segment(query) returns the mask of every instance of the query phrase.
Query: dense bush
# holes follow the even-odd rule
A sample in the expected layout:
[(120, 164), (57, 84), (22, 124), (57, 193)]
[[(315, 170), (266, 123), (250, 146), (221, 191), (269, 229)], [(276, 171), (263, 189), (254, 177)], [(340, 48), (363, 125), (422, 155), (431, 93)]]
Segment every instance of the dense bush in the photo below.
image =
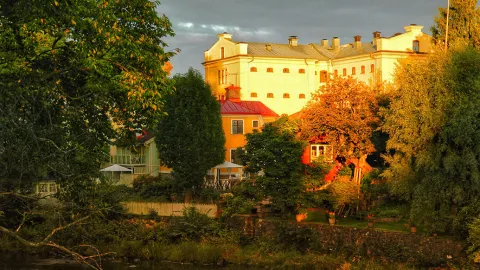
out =
[(174, 181), (171, 177), (165, 176), (154, 176), (144, 175), (146, 176), (141, 176), (135, 179), (133, 183), (133, 190), (137, 196), (144, 200), (168, 201), (172, 201), (172, 199), (180, 199), (176, 198), (179, 193), (180, 195), (182, 191), (175, 185)]

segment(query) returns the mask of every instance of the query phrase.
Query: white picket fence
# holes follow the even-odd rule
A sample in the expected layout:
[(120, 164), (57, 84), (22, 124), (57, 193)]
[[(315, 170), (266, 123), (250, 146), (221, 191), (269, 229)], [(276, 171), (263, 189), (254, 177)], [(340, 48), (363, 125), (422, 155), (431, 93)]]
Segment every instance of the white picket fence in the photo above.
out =
[(216, 217), (218, 208), (216, 204), (195, 204), (173, 203), (144, 202), (125, 202), (121, 204), (127, 209), (127, 213), (138, 215), (145, 215), (149, 214), (152, 209), (157, 212), (159, 216), (183, 216), (183, 212), (185, 208), (194, 207), (200, 212), (205, 214), (210, 217)]

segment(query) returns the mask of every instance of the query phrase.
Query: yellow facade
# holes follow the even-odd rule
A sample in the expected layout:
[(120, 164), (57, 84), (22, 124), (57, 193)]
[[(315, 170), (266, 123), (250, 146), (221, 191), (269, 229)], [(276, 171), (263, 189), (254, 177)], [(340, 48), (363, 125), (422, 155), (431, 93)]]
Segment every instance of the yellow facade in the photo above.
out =
[(334, 37), (331, 41), (323, 40), (318, 44), (299, 45), (297, 37), (290, 37), (287, 44), (280, 44), (245, 42), (237, 42), (232, 40), (232, 35), (226, 33), (218, 35), (219, 39), (210, 49), (205, 52), (205, 80), (210, 84), (215, 95), (220, 99), (225, 95), (225, 87), (232, 85), (241, 87), (241, 100), (260, 101), (279, 114), (292, 114), (301, 110), (308, 101), (313, 93), (325, 83), (326, 79), (334, 74), (352, 76), (368, 83), (376, 79), (384, 81), (391, 81), (398, 60), (414, 55), (419, 56), (432, 52), (431, 37), (421, 31), (423, 26), (410, 25), (405, 27), (405, 33), (398, 33), (391, 37), (381, 37), (379, 32), (375, 32), (372, 42), (362, 43), (360, 37), (356, 35), (354, 43), (340, 45), (340, 39)]

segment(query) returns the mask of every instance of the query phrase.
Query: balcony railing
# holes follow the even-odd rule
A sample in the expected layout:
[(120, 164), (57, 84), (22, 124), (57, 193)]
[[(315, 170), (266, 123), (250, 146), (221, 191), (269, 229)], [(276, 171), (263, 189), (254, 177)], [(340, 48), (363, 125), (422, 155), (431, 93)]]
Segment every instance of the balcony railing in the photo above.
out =
[(111, 164), (145, 164), (145, 156), (141, 155), (114, 155), (116, 156), (111, 156)]

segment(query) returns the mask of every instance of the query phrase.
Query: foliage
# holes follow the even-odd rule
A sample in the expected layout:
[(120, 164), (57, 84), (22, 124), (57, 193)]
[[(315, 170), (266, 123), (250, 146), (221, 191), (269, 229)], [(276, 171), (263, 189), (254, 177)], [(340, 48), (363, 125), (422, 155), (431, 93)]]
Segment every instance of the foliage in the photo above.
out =
[(307, 252), (314, 247), (318, 239), (318, 232), (315, 230), (306, 226), (302, 226), (292, 223), (281, 222), (277, 222), (275, 225), (275, 230), (268, 240), (269, 240), (270, 249), (276, 248), (277, 250), (290, 251), (297, 251), (303, 253)]
[(370, 139), (375, 128), (379, 121), (377, 114), (378, 107), (375, 92), (370, 89), (366, 84), (351, 77), (346, 78), (342, 77), (337, 77), (329, 81), (312, 96), (312, 99), (303, 110), (301, 129), (301, 134), (303, 139), (314, 142), (327, 142), (333, 146), (335, 157), (339, 156), (349, 160), (356, 160), (355, 165), (358, 169), (365, 160), (368, 154), (375, 151), (374, 146)]
[(164, 51), (164, 37), (174, 35), (168, 18), (157, 16), (158, 2), (143, 0), (102, 2), (91, 0), (69, 2), (52, 2), (19, 0), (21, 1), (3, 1), (0, 7), (0, 135), (0, 183), (2, 190), (30, 192), (33, 182), (38, 179), (53, 178), (62, 185), (64, 192), (72, 193), (84, 183), (99, 175), (98, 169), (108, 156), (108, 144), (114, 139), (126, 137), (143, 128), (152, 126), (162, 107), (163, 95), (171, 91), (171, 84), (161, 66), (174, 54)]
[(480, 216), (476, 218), (468, 225), (469, 231), (469, 235), (468, 240), (470, 244), (470, 246), (468, 249), (469, 254), (470, 252), (471, 257), (475, 263), (480, 263)]
[[(451, 0), (449, 15), (448, 42), (450, 44), (463, 45), (469, 45), (480, 49), (480, 10), (477, 0)], [(439, 13), (435, 19), (435, 25), (431, 27), (434, 42), (437, 44), (444, 44), (446, 35), (447, 9), (443, 7), (439, 7)]]
[(359, 186), (355, 182), (347, 180), (337, 180), (332, 182), (328, 189), (332, 196), (332, 202), (333, 208), (341, 213), (344, 209), (348, 209), (353, 210), (352, 206), (358, 205), (359, 201)]
[(239, 184), (235, 185), (232, 190), (232, 196), (224, 196), (224, 203), (222, 215), (222, 219), (229, 218), (234, 214), (247, 214), (251, 213), (252, 209), (257, 203), (261, 198), (258, 193), (257, 189), (254, 182), (250, 181), (243, 181)]
[(146, 175), (138, 177), (134, 180), (133, 185), (133, 190), (136, 196), (140, 197), (142, 200), (146, 200), (153, 201), (151, 200), (164, 201), (171, 201), (173, 195), (181, 192), (181, 190), (176, 187), (175, 182), (171, 177), (165, 176), (155, 176)]
[(225, 138), (222, 127), (220, 112), (220, 105), (212, 94), (209, 86), (203, 79), (201, 74), (197, 70), (190, 69), (186, 74), (176, 75), (173, 78), (176, 90), (165, 97), (165, 115), (160, 118), (158, 126), (155, 132), (155, 137), (161, 161), (168, 167), (173, 169), (173, 175), (178, 186), (185, 189), (200, 188), (207, 170), (223, 162), (225, 157)]
[(391, 166), (384, 174), (387, 178), (394, 194), (412, 203), (412, 219), (423, 222), (427, 231), (451, 231), (465, 236), (466, 225), (471, 217), (457, 214), (477, 201), (480, 190), (480, 158), (478, 154), (480, 147), (480, 119), (477, 112), (480, 105), (480, 52), (468, 48), (451, 50), (447, 53), (430, 56), (426, 61), (407, 62), (399, 66), (396, 76), (398, 87), (394, 92), (394, 97), (387, 113), (384, 129), (391, 135), (386, 147), (394, 154), (387, 158)]
[(256, 174), (262, 171), (261, 175), (256, 178), (255, 182), (259, 194), (266, 198), (270, 198), (274, 207), (276, 207), (283, 212), (294, 212), (304, 188), (300, 174), (302, 169), (301, 158), (303, 151), (303, 143), (295, 139), (295, 135), (289, 130), (282, 129), (284, 120), (280, 120), (279, 122), (267, 123), (261, 133), (256, 131), (246, 135), (247, 143), (245, 147), (245, 159), (247, 166), (246, 171)]

